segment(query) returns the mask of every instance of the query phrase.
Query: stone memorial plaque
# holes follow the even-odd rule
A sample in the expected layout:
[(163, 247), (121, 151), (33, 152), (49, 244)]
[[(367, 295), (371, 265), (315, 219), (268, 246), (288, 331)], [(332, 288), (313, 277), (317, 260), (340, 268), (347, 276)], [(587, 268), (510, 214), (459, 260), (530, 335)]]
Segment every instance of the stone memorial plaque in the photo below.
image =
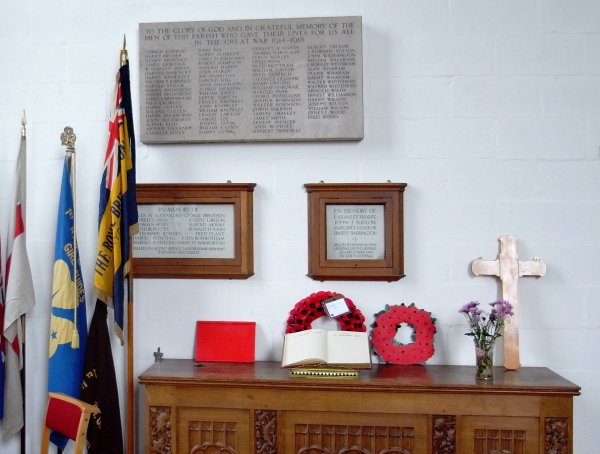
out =
[(235, 258), (234, 227), (234, 204), (153, 204), (151, 205), (138, 205), (139, 217), (139, 233), (133, 237), (133, 255), (137, 258)]
[(172, 23), (143, 23), (139, 25), (141, 124), (141, 141), (147, 143), (262, 141), (361, 140), (363, 136), (362, 65), (362, 21), (360, 16)]
[(327, 244), (327, 260), (381, 260), (385, 258), (385, 236), (384, 205), (336, 205), (330, 204), (326, 206)]

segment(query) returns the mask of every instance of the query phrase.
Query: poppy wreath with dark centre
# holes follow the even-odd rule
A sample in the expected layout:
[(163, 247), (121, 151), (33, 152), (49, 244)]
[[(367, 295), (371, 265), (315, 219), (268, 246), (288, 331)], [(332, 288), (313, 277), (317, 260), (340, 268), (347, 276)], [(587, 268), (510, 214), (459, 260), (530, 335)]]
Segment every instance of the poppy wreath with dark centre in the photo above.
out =
[[(322, 301), (335, 297), (344, 296), (336, 292), (324, 291), (319, 291), (312, 294), (296, 303), (294, 307), (291, 311), (287, 321), (286, 334), (302, 331), (310, 329), (313, 321), (321, 317), (327, 315)], [(341, 331), (353, 331), (366, 332), (365, 318), (361, 312), (349, 298), (344, 297), (347, 305), (350, 310), (348, 313), (335, 317), (338, 326)]]
[[(435, 321), (429, 312), (419, 309), (413, 304), (407, 307), (403, 304), (392, 306), (386, 305), (385, 309), (376, 314), (370, 335), (372, 348), (375, 354), (388, 363), (401, 365), (418, 364), (423, 363), (435, 353), (433, 339), (436, 332)], [(402, 344), (395, 340), (396, 334), (403, 323), (407, 324), (413, 331), (411, 344)]]

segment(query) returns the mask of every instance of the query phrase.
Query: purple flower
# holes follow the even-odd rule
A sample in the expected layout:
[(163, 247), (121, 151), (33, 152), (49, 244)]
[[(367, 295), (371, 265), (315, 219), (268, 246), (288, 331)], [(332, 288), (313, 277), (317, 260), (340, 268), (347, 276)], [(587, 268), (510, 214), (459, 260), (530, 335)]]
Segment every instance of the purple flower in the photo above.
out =
[(479, 306), (479, 302), (475, 301), (471, 301), (460, 308), (458, 312), (463, 313), (470, 316), (478, 316), (482, 313), (481, 312), (478, 306)]
[(489, 304), (492, 306), (492, 313), (497, 319), (501, 319), (509, 317), (515, 314), (513, 312), (513, 307), (508, 301), (504, 300), (498, 300)]
[(490, 303), (492, 309), (489, 313), (481, 311), (478, 301), (472, 301), (462, 306), (458, 312), (463, 314), (469, 324), (470, 331), (466, 335), (473, 337), (477, 345), (482, 346), (488, 344), (502, 335), (506, 319), (513, 315), (513, 308), (511, 304), (504, 300), (498, 300)]

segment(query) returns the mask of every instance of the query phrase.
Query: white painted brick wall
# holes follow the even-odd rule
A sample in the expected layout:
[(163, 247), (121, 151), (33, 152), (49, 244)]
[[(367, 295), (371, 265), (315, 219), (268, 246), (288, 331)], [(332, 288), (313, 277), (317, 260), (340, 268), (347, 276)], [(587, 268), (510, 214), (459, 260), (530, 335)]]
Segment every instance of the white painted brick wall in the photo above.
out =
[(407, 75), (425, 76), (474, 75), (491, 74), (493, 70), (493, 36), (479, 36), (475, 39), (471, 36), (449, 36), (445, 34), (439, 35), (409, 36), (404, 39), (404, 58)]
[(498, 74), (507, 75), (558, 75), (581, 74), (582, 70), (584, 48), (581, 41), (586, 39), (581, 35), (569, 35), (530, 34), (504, 35), (496, 36), (496, 70)]
[[(58, 185), (64, 153), (59, 137), (65, 125), (73, 126), (77, 135), (78, 173), (78, 221), (80, 252), (88, 293), (89, 317), (93, 308), (91, 277), (95, 256), (98, 187), (105, 145), (107, 122), (120, 46), (126, 33), (132, 67), (134, 106), (139, 123), (137, 32), (139, 22), (357, 15), (363, 16), (365, 139), (359, 143), (298, 143), (147, 146), (138, 142), (138, 178), (140, 182), (255, 182), (255, 276), (245, 281), (195, 280), (135, 280), (135, 366), (137, 375), (150, 365), (157, 346), (169, 357), (192, 357), (195, 322), (199, 319), (256, 319), (258, 360), (280, 358), (283, 325), (294, 302), (317, 290), (336, 290), (349, 296), (370, 320), (386, 304), (415, 303), (437, 317), (436, 353), (430, 364), (473, 364), (473, 352), (457, 307), (470, 300), (492, 301), (499, 291), (495, 279), (469, 275), (469, 261), (479, 256), (492, 260), (498, 254), (497, 239), (501, 234), (516, 234), (521, 258), (543, 257), (548, 265), (547, 276), (520, 280), (522, 363), (528, 366), (547, 366), (583, 387), (583, 395), (575, 399), (575, 454), (598, 454), (595, 431), (600, 421), (600, 364), (597, 359), (600, 343), (600, 2), (595, 0), (265, 0), (216, 2), (207, 0), (110, 0), (100, 3), (30, 1), (0, 3), (0, 93), (0, 227), (4, 235), (19, 135), (21, 111), (27, 109), (29, 158), (28, 239), (38, 301), (27, 320), (27, 452), (37, 452), (46, 385), (47, 337)], [(353, 282), (316, 282), (307, 278), (306, 182), (379, 182), (388, 180), (409, 183), (405, 195), (405, 278), (395, 283)], [(0, 454), (19, 453), (18, 440), (0, 440)], [(115, 342), (117, 374), (124, 378), (124, 350)]]

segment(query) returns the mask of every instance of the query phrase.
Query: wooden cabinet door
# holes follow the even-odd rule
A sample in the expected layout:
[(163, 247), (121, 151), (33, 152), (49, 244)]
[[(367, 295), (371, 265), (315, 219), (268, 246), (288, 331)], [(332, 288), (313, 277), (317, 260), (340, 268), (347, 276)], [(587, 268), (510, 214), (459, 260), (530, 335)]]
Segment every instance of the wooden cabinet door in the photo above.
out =
[(286, 411), (281, 414), (281, 435), (284, 454), (313, 454), (332, 453), (355, 454), (426, 454), (427, 417), (420, 415), (376, 414), (356, 413)]
[(527, 417), (502, 417), (480, 416), (466, 416), (460, 417), (457, 452), (468, 454), (539, 454), (540, 450), (539, 429), (539, 418)]
[(203, 408), (179, 407), (177, 418), (177, 454), (211, 454), (215, 453), (238, 454), (246, 454), (251, 452), (250, 425), (250, 414), (249, 410), (231, 409)]

